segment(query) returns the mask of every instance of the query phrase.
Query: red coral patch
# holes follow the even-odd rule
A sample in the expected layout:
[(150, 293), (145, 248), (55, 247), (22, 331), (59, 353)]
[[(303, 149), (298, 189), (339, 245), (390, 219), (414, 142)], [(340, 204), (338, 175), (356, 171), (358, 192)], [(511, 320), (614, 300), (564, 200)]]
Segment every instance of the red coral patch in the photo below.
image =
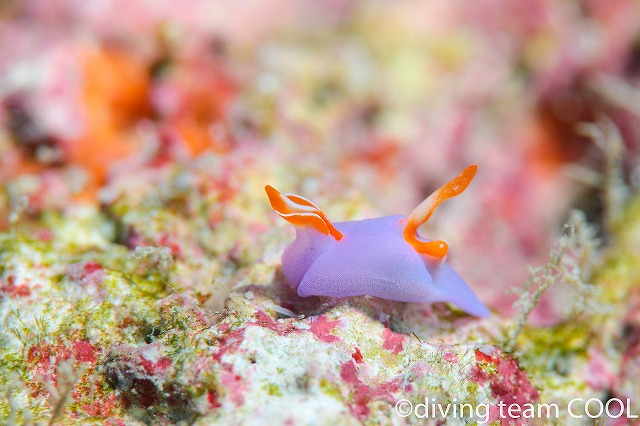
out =
[[(524, 410), (524, 404), (537, 400), (539, 396), (537, 390), (528, 380), (525, 373), (519, 367), (516, 361), (510, 358), (502, 358), (497, 355), (489, 356), (478, 350), (475, 353), (478, 364), (474, 365), (471, 370), (469, 376), (470, 380), (480, 384), (489, 383), (491, 391), (492, 397), (502, 402), (507, 406), (514, 404), (519, 405)], [(490, 373), (484, 370), (482, 365), (488, 363), (494, 364), (497, 369), (497, 373)], [(501, 419), (502, 424), (509, 424), (512, 419)], [(497, 420), (495, 418), (489, 420)]]
[(352, 355), (352, 357), (355, 361), (357, 364), (363, 363), (363, 357), (359, 349), (356, 346), (355, 351)]
[(95, 262), (88, 262), (84, 265), (84, 269), (85, 273), (90, 274), (98, 271), (102, 271), (103, 267), (99, 264)]
[(256, 324), (262, 327), (267, 328), (271, 330), (279, 333), (279, 328), (277, 323), (268, 314), (263, 311), (256, 311), (256, 320), (257, 318)]
[(77, 341), (73, 343), (74, 350), (76, 359), (81, 362), (94, 363), (96, 360), (96, 350), (94, 346), (90, 342), (86, 341)]
[(244, 402), (244, 394), (245, 388), (242, 376), (235, 373), (229, 370), (222, 373), (220, 377), (221, 383), (224, 387), (229, 393), (229, 397), (232, 402), (238, 406), (242, 405)]
[(405, 337), (404, 335), (396, 333), (387, 328), (383, 330), (382, 336), (384, 341), (383, 348), (392, 351), (393, 354), (396, 355), (403, 350), (403, 348)]
[(155, 375), (159, 373), (161, 374), (165, 373), (167, 369), (171, 366), (172, 362), (170, 358), (164, 357), (155, 362), (147, 359), (142, 355), (140, 363), (146, 372), (151, 375)]
[[(282, 322), (276, 321), (264, 311), (256, 311), (256, 318), (257, 320), (255, 324), (273, 331), (282, 336), (287, 335), (291, 333), (299, 333), (300, 331), (294, 324), (293, 320), (286, 320)], [(247, 324), (251, 325), (252, 323)]]
[(89, 404), (86, 404), (82, 406), (83, 411), (90, 416), (97, 417), (106, 417), (111, 413), (114, 408), (116, 404), (117, 399), (115, 394), (109, 394), (105, 399), (98, 398), (93, 401)]
[(244, 335), (246, 328), (240, 328), (227, 332), (219, 341), (219, 345), (217, 351), (214, 355), (214, 359), (218, 362), (220, 362), (225, 353), (229, 352), (231, 353), (236, 352), (244, 339)]
[(16, 284), (14, 275), (8, 276), (6, 281), (0, 279), (0, 293), (12, 296), (25, 297), (30, 296), (30, 288), (25, 284)]
[(218, 399), (218, 395), (216, 391), (210, 390), (207, 394), (207, 400), (211, 409), (214, 410), (222, 406)]
[(328, 343), (340, 341), (338, 337), (332, 334), (331, 331), (340, 323), (337, 320), (333, 321), (329, 320), (326, 316), (322, 315), (316, 319), (311, 322), (310, 327), (310, 331), (319, 339), (324, 342)]
[(446, 353), (443, 355), (443, 359), (448, 362), (451, 363), (456, 364), (460, 361), (459, 360), (458, 356), (454, 353)]
[(368, 416), (370, 412), (369, 403), (375, 399), (383, 399), (393, 403), (396, 399), (392, 393), (399, 390), (401, 384), (400, 380), (394, 380), (374, 386), (370, 386), (365, 384), (358, 378), (356, 365), (353, 361), (349, 361), (341, 365), (341, 369), (340, 376), (343, 381), (351, 385), (353, 389), (354, 403), (350, 405), (350, 411), (355, 415), (362, 419)]
[(96, 286), (100, 285), (105, 276), (104, 269), (101, 265), (95, 262), (88, 262), (83, 264), (78, 263), (69, 265), (66, 269), (67, 277), (73, 282), (85, 287)]

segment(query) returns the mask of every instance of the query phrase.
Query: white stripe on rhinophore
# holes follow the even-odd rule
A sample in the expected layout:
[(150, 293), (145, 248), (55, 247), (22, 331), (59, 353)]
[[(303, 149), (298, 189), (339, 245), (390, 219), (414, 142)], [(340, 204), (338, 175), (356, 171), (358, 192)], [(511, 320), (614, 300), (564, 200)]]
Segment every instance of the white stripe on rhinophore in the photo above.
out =
[[(303, 200), (311, 204), (311, 206), (312, 206), (318, 210), (320, 210), (318, 206), (310, 200), (302, 196), (295, 194), (291, 193), (282, 194), (290, 200), (295, 203), (295, 201), (291, 200), (290, 199), (289, 197), (295, 197)], [(303, 206), (307, 207), (311, 207), (309, 206), (307, 206), (303, 205)], [(297, 203), (296, 203), (298, 205), (302, 205)]]
[(302, 210), (310, 212), (312, 212), (315, 210), (319, 210), (317, 207), (313, 207), (301, 204), (299, 204), (286, 197), (285, 198), (285, 202), (291, 209), (296, 210)]
[(321, 216), (315, 213), (298, 213), (282, 214), (278, 212), (278, 213), (281, 217), (286, 219), (288, 217), (315, 217), (321, 220), (327, 231), (330, 235), (331, 231), (329, 226), (326, 222)]
[(301, 213), (290, 213), (286, 214), (280, 213), (278, 212), (279, 215), (284, 218), (286, 217), (301, 216), (312, 217), (314, 216), (320, 218), (323, 222), (324, 224), (324, 219), (319, 215), (316, 213), (308, 212), (310, 213), (305, 212)]

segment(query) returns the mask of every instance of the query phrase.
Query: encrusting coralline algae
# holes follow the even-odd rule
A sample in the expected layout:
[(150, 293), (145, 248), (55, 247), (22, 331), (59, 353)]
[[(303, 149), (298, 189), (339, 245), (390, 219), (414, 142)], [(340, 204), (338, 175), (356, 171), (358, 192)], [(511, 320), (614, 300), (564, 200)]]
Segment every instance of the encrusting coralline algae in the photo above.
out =
[[(544, 424), (582, 422), (601, 405), (609, 408), (607, 424), (623, 424), (640, 411), (637, 377), (640, 367), (640, 271), (640, 199), (637, 194), (638, 108), (635, 102), (640, 4), (635, 0), (548, 3), (510, 0), (487, 3), (463, 2), (273, 2), (264, 3), (166, 2), (154, 6), (117, 0), (103, 4), (35, 0), (0, 4), (0, 276), (0, 424), (392, 424), (443, 423)], [(295, 234), (271, 210), (264, 185), (304, 195), (325, 209), (312, 215), (355, 223), (362, 219), (409, 212), (465, 166), (478, 163), (478, 172), (465, 194), (443, 204), (424, 227), (421, 213), (410, 236), (395, 233), (406, 246), (423, 247), (419, 234), (448, 242), (447, 261), (492, 313), (479, 319), (457, 294), (450, 303), (409, 303), (362, 295), (298, 293), (281, 258)], [(335, 229), (346, 236), (349, 230), (336, 221)]]

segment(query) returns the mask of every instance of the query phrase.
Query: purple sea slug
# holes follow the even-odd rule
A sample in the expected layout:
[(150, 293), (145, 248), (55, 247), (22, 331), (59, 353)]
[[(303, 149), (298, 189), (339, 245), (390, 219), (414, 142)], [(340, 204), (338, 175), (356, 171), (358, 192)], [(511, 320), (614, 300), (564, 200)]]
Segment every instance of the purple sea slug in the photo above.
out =
[(448, 246), (444, 241), (423, 240), (417, 233), (418, 227), (426, 222), (440, 203), (463, 192), (476, 174), (478, 165), (472, 165), (463, 170), (460, 174), (430, 195), (407, 217), (395, 215), (363, 220), (332, 223), (318, 207), (306, 198), (293, 194), (282, 194), (268, 184), (265, 188), (272, 207), (281, 217), (295, 226), (296, 238), (286, 249), (282, 257), (282, 269), (292, 287), (297, 287), (298, 296), (305, 297), (315, 295), (320, 296), (343, 297), (368, 295), (396, 301), (425, 303), (450, 302), (472, 315), (480, 317), (488, 316), (489, 312), (459, 275), (447, 264), (446, 257)]

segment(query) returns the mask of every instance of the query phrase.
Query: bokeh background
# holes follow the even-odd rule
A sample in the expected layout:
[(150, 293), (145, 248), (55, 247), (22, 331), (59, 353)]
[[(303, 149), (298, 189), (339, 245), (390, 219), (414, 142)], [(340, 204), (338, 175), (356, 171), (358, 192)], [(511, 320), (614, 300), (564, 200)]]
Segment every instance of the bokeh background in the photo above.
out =
[[(222, 179), (236, 191), (259, 193), (264, 182), (317, 199), (335, 220), (356, 218), (332, 207), (355, 200), (369, 208), (360, 215), (407, 213), (434, 189), (469, 164), (478, 163), (481, 171), (471, 191), (432, 220), (434, 230), (453, 243), (455, 260), (489, 303), (503, 310), (504, 290), (526, 278), (525, 264), (539, 262), (573, 206), (582, 207), (599, 220), (599, 195), (567, 173), (568, 164), (602, 168), (605, 155), (575, 129), (577, 124), (607, 113), (624, 131), (628, 152), (625, 167), (636, 167), (639, 98), (633, 87), (639, 76), (639, 7), (636, 1), (541, 2), (537, 1), (413, 1), (396, 4), (374, 1), (285, 2), (137, 2), (3, 1), (1, 36), (2, 149), (0, 175), (4, 188), (28, 195), (28, 209), (61, 208), (79, 198), (98, 202), (101, 187), (146, 171), (150, 173), (176, 159), (187, 162), (204, 155), (215, 156), (219, 168), (240, 161), (244, 170)], [(242, 174), (254, 172), (263, 178), (253, 188), (240, 181)], [(5, 219), (11, 203), (5, 195), (2, 205)], [(260, 172), (252, 169), (252, 162), (260, 162)]]
[[(3, 0), (0, 4), (0, 229), (6, 232), (16, 226), (30, 231), (44, 242), (65, 241), (57, 250), (86, 254), (103, 243), (91, 233), (104, 228), (110, 242), (133, 252), (139, 247), (166, 247), (177, 266), (165, 275), (176, 289), (212, 311), (223, 308), (228, 292), (243, 286), (264, 284), (264, 268), (275, 268), (285, 243), (294, 233), (271, 212), (262, 187), (267, 184), (311, 198), (334, 221), (407, 213), (434, 190), (469, 164), (479, 164), (478, 176), (464, 194), (444, 204), (422, 230), (423, 235), (449, 242), (450, 261), (496, 316), (513, 317), (514, 288), (526, 282), (529, 265), (544, 264), (551, 244), (557, 240), (572, 209), (581, 209), (606, 247), (613, 215), (640, 183), (640, 3), (636, 0), (553, 1), (549, 0), (307, 1), (127, 1)], [(573, 294), (550, 288), (530, 318), (533, 324), (550, 327), (566, 319), (562, 311)], [(3, 279), (4, 299), (28, 306), (38, 294), (33, 284)], [(125, 268), (112, 258), (109, 269)]]

